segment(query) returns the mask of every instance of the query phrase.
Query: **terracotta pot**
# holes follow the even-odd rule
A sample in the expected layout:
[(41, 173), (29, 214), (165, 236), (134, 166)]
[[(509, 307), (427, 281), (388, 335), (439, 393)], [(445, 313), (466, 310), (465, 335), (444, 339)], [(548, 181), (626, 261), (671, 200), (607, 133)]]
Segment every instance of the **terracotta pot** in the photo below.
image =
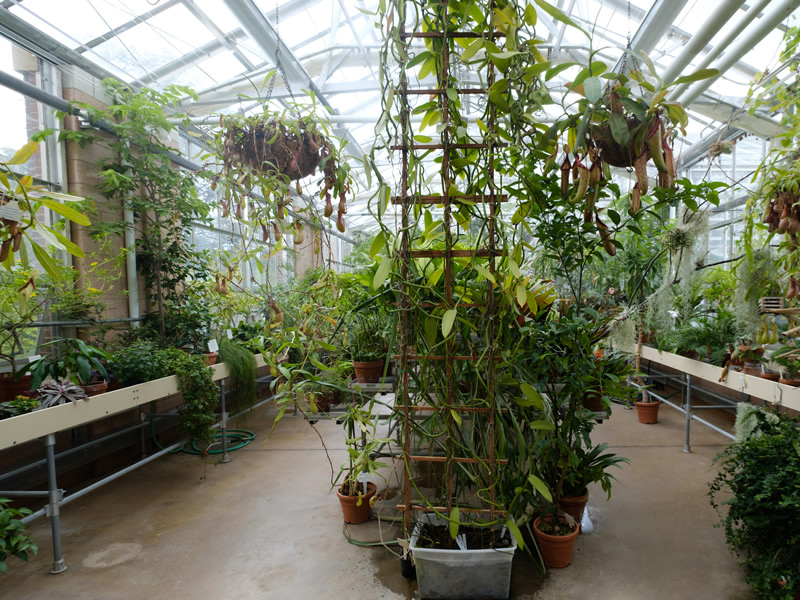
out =
[(760, 377), (762, 374), (762, 370), (758, 363), (752, 363), (745, 361), (745, 362), (741, 370), (742, 373), (753, 376)]
[(383, 373), (384, 361), (372, 361), (366, 362), (352, 361), (357, 383), (378, 383), (380, 380)]
[(343, 514), (344, 522), (352, 524), (357, 524), (366, 522), (370, 517), (371, 511), (370, 500), (375, 494), (377, 490), (376, 485), (368, 482), (367, 487), (368, 493), (361, 496), (361, 503), (359, 507), (357, 503), (359, 496), (349, 496), (341, 494), (341, 486), (337, 491), (337, 496), (340, 502)]
[(588, 488), (583, 496), (562, 496), (560, 503), (560, 507), (563, 511), (573, 517), (580, 527), (585, 508), (588, 502), (589, 495)]
[[(564, 536), (555, 536), (544, 533), (538, 528), (543, 518), (539, 517), (534, 522), (534, 531), (543, 560), (546, 565), (553, 568), (560, 568), (567, 567), (571, 562), (575, 540), (579, 532), (579, 526), (576, 525), (575, 529), (571, 534)], [(567, 522), (563, 518), (561, 522)]]
[(588, 410), (594, 412), (605, 412), (606, 409), (602, 401), (602, 395), (597, 392), (586, 392), (583, 396), (583, 407)]
[(643, 424), (654, 424), (658, 422), (658, 411), (661, 404), (661, 400), (656, 402), (635, 402), (639, 422)]
[(203, 358), (206, 366), (210, 366), (215, 365), (218, 357), (217, 351), (212, 353), (204, 353)]
[(31, 375), (26, 375), (18, 379), (14, 379), (13, 375), (9, 374), (0, 375), (0, 402), (11, 401), (19, 395), (25, 395), (30, 389)]
[(101, 382), (94, 382), (80, 386), (86, 392), (87, 396), (95, 396), (104, 393), (108, 390), (108, 381), (103, 381)]
[(760, 374), (760, 377), (771, 381), (777, 381), (781, 378), (780, 377), (778, 373), (772, 373), (764, 372)]

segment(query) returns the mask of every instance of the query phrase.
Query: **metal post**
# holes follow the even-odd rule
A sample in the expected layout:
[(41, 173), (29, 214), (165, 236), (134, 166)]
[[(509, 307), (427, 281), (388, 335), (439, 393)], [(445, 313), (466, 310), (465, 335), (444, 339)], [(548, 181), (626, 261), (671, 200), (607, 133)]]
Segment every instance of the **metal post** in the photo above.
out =
[(221, 407), (221, 414), (222, 456), (221, 463), (227, 463), (231, 461), (228, 449), (227, 426), (228, 415), (226, 409), (226, 396), (224, 379), (220, 383)]
[(691, 391), (691, 376), (686, 373), (686, 395), (685, 412), (686, 420), (684, 453), (691, 453), (690, 436), (690, 431), (692, 416)]
[(55, 434), (48, 434), (44, 440), (47, 456), (49, 503), (47, 508), (49, 517), (51, 521), (51, 526), (53, 545), (53, 551), (54, 559), (50, 574), (57, 574), (65, 571), (67, 568), (64, 562), (61, 545), (60, 516), (59, 512), (60, 492), (57, 487), (56, 474), (55, 454), (54, 450), (55, 442)]

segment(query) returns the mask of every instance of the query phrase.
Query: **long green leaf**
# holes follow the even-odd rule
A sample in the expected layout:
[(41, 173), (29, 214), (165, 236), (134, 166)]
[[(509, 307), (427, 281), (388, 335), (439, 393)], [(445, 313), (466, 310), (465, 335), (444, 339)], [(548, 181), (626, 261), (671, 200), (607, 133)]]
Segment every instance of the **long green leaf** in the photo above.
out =
[(666, 86), (667, 87), (694, 82), (709, 78), (716, 77), (720, 74), (720, 70), (713, 68), (706, 69), (702, 69), (688, 75), (680, 77)]
[(450, 309), (446, 311), (442, 319), (442, 332), (444, 337), (447, 338), (449, 335), (452, 329), (457, 313), (456, 309)]
[(37, 197), (37, 201), (55, 212), (80, 225), (88, 226), (92, 224), (86, 216), (69, 206), (60, 203), (46, 196)]
[(586, 31), (579, 26), (562, 11), (544, 0), (535, 0), (536, 4), (556, 20), (573, 27), (584, 33), (587, 37), (591, 37)]
[(538, 491), (548, 502), (552, 502), (552, 496), (546, 484), (539, 478), (535, 475), (531, 474), (528, 478), (528, 480), (536, 491)]
[(8, 165), (16, 165), (25, 163), (36, 151), (38, 148), (38, 144), (30, 139), (26, 144), (21, 147), (13, 156), (13, 157), (4, 163)]
[(54, 280), (58, 280), (63, 279), (57, 264), (55, 262), (42, 247), (30, 238), (26, 231), (26, 235), (30, 243), (36, 258), (45, 270)]
[(515, 522), (512, 517), (509, 516), (505, 523), (511, 533), (516, 541), (520, 549), (524, 549), (524, 542), (522, 534), (519, 528)]
[(535, 406), (539, 409), (543, 409), (544, 405), (544, 401), (540, 393), (532, 386), (525, 382), (520, 383), (520, 389), (531, 404)]
[(376, 272), (372, 282), (373, 288), (376, 290), (381, 287), (387, 278), (392, 266), (392, 258), (385, 256), (381, 258), (381, 262)]
[[(74, 243), (68, 239), (62, 234), (56, 230), (45, 226), (46, 229), (54, 235), (56, 239), (60, 242), (67, 251), (74, 256), (79, 257), (85, 257), (85, 252), (78, 246)], [(36, 230), (40, 233), (41, 233), (41, 230)]]
[(612, 136), (615, 141), (622, 146), (624, 146), (628, 144), (630, 133), (628, 128), (626, 119), (621, 115), (617, 113), (611, 113), (610, 124)]
[(451, 511), (449, 525), (449, 531), (452, 539), (455, 539), (457, 537), (460, 524), (460, 512), (458, 507), (454, 507)]
[(385, 236), (385, 232), (381, 229), (376, 236), (371, 245), (369, 253), (370, 257), (373, 258), (377, 255), (384, 246), (386, 240)]

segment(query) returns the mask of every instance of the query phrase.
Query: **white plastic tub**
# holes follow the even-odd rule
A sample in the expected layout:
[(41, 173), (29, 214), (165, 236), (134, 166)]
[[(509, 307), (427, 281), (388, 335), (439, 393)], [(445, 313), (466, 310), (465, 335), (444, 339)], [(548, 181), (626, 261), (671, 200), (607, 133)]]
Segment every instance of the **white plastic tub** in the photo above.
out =
[(434, 514), (424, 514), (416, 524), (412, 536), (410, 546), (416, 567), (419, 593), (422, 600), (506, 600), (509, 596), (513, 555), (517, 548), (516, 542), (511, 535), (511, 546), (497, 549), (484, 549), (450, 550), (423, 548), (417, 547), (418, 537), (423, 523), (447, 526), (447, 521)]

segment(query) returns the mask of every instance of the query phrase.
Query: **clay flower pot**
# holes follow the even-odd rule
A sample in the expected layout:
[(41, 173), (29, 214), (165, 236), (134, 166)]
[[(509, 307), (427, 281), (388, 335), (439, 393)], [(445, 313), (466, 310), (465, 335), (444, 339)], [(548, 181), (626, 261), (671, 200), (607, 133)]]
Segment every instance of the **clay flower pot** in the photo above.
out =
[[(543, 560), (546, 565), (553, 568), (563, 568), (568, 566), (572, 559), (573, 549), (575, 541), (579, 532), (579, 526), (577, 523), (573, 532), (564, 536), (552, 535), (545, 533), (540, 530), (540, 525), (542, 521), (542, 517), (538, 517), (534, 522), (534, 531)], [(566, 523), (566, 519), (560, 518), (563, 523)]]
[(571, 516), (580, 526), (587, 503), (588, 503), (589, 494), (588, 490), (581, 496), (562, 496), (560, 500), (560, 507), (563, 511)]
[(212, 353), (207, 353), (203, 354), (203, 358), (206, 366), (210, 366), (215, 365), (218, 357), (217, 351)]
[(658, 413), (661, 401), (655, 402), (636, 402), (635, 404), (639, 422), (643, 424), (654, 424), (658, 422)]
[(355, 374), (357, 383), (378, 383), (383, 373), (384, 361), (380, 361), (371, 361), (367, 362), (353, 361), (353, 367)]
[(81, 386), (84, 390), (88, 396), (93, 396), (98, 395), (104, 393), (108, 391), (108, 381), (102, 381), (100, 382), (92, 382)]
[(337, 489), (337, 493), (342, 509), (344, 521), (350, 524), (357, 524), (366, 522), (370, 517), (371, 511), (370, 500), (375, 494), (377, 490), (376, 485), (372, 483), (367, 483), (367, 493), (361, 496), (361, 502), (358, 506), (359, 495), (351, 496), (342, 494), (342, 488)]

